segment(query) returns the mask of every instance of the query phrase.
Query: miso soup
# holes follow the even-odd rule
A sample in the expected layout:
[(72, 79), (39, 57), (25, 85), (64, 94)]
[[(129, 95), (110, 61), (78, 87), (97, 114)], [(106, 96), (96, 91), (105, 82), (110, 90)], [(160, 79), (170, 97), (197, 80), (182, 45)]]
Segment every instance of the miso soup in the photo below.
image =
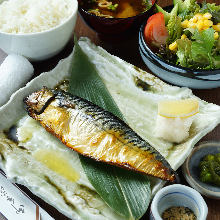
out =
[(110, 18), (125, 18), (135, 16), (146, 11), (147, 10), (152, 6), (151, 1), (145, 0), (82, 0), (81, 2), (81, 6), (90, 13), (94, 14), (98, 16)]

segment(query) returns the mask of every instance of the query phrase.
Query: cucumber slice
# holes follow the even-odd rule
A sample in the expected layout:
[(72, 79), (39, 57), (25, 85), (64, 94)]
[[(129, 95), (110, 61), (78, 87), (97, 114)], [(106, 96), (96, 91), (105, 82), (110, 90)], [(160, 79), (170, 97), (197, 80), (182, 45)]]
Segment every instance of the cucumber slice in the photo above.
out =
[(171, 9), (170, 16), (177, 16), (178, 14), (179, 4), (176, 4), (172, 10)]
[(163, 8), (156, 4), (156, 8), (158, 12), (162, 12), (164, 14), (165, 24), (167, 24), (170, 18), (170, 13), (164, 10)]
[(162, 12), (164, 15), (165, 20), (165, 24), (167, 25), (169, 20), (171, 16), (177, 16), (178, 10), (178, 4), (175, 5), (173, 9), (172, 9), (170, 13), (164, 10), (163, 8), (156, 4), (156, 8), (158, 12)]

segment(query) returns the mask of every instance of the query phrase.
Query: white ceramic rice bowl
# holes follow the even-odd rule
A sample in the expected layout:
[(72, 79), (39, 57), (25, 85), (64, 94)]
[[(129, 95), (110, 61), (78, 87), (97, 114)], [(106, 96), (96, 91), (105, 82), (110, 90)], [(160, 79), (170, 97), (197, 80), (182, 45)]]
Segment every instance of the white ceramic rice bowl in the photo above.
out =
[[(77, 16), (78, 6), (78, 0), (73, 0), (75, 5), (74, 9), (70, 17), (65, 21), (59, 25), (55, 27), (48, 30), (36, 33), (16, 34), (0, 32), (0, 47), (5, 53), (9, 54), (13, 53), (25, 56), (27, 58), (32, 61), (38, 61), (47, 59), (59, 53), (65, 46), (68, 42), (73, 32), (75, 25)], [(0, 0), (0, 5), (1, 3), (5, 0)]]

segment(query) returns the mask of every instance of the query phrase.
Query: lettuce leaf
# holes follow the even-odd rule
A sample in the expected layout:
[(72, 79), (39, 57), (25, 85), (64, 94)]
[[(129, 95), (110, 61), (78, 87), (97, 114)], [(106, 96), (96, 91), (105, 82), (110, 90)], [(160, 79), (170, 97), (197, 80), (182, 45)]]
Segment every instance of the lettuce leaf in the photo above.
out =
[(191, 49), (192, 53), (192, 57), (193, 61), (201, 65), (201, 66), (208, 65), (206, 64), (210, 63), (210, 68), (214, 68), (214, 66), (212, 54), (212, 50), (215, 44), (214, 35), (214, 30), (213, 28), (209, 28), (207, 29), (199, 32), (196, 28), (195, 30), (192, 37), (195, 41), (192, 42), (192, 47)]
[(220, 5), (217, 6), (215, 3), (208, 3), (204, 2), (202, 5), (202, 7), (200, 11), (202, 13), (210, 12), (208, 13), (212, 14), (212, 19), (214, 23), (215, 24), (220, 23)]
[(177, 40), (178, 50), (176, 54), (178, 58), (177, 63), (178, 63), (182, 66), (185, 67), (189, 67), (192, 62), (191, 46), (192, 42), (187, 38), (185, 39), (181, 39)]
[[(209, 28), (205, 30), (199, 32), (197, 29), (190, 29), (190, 28), (186, 31), (190, 31), (192, 35), (192, 40), (187, 39), (181, 40), (183, 39), (178, 39), (177, 41), (178, 49), (176, 54), (178, 58), (177, 60), (177, 64), (179, 64), (184, 67), (197, 68), (219, 68), (220, 62), (220, 54), (218, 46), (218, 42), (214, 38), (214, 30), (213, 28)], [(219, 46), (220, 48), (220, 44), (219, 42)]]
[(178, 9), (179, 7), (178, 12), (179, 12), (178, 16), (180, 16), (182, 20), (188, 19), (192, 17), (196, 13), (200, 10), (200, 6), (196, 3), (196, 0), (184, 0), (186, 1), (178, 0), (174, 0), (174, 5), (177, 4), (178, 4)]
[(169, 44), (173, 42), (181, 37), (182, 30), (181, 21), (180, 17), (177, 16), (173, 14), (170, 18), (168, 22), (167, 28), (169, 36), (167, 40), (168, 45)]

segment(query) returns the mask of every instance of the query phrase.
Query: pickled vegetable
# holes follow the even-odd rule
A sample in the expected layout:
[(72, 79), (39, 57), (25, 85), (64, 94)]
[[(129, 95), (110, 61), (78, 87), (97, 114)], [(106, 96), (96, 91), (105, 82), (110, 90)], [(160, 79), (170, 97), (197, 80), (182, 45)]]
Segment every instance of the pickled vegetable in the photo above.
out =
[(199, 166), (200, 170), (200, 179), (202, 182), (216, 184), (214, 185), (220, 186), (220, 153), (216, 153), (218, 154), (209, 154), (204, 157), (200, 162)]

